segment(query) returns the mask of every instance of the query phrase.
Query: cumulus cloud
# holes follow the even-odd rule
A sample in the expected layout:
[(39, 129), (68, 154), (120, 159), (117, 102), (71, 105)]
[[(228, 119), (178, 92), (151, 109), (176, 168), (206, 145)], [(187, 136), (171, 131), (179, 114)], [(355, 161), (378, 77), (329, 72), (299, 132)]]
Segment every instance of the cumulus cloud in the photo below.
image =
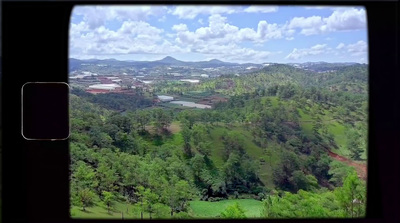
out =
[(289, 28), (310, 28), (319, 27), (323, 25), (324, 23), (321, 16), (312, 16), (310, 17), (295, 17), (291, 20), (289, 24)]
[(214, 43), (217, 44), (226, 44), (232, 42), (238, 43), (244, 41), (250, 41), (256, 43), (262, 43), (272, 39), (280, 39), (293, 36), (294, 31), (288, 29), (283, 25), (279, 25), (275, 23), (269, 23), (265, 20), (259, 21), (256, 30), (249, 28), (242, 28), (232, 25), (227, 22), (227, 18), (215, 13), (214, 15), (209, 16), (209, 22), (208, 26), (198, 28), (194, 31), (188, 31), (186, 25), (184, 29), (182, 24), (173, 26), (172, 29), (177, 32), (177, 36), (176, 41), (181, 44), (192, 44), (206, 41), (210, 44)]
[(366, 27), (366, 14), (364, 9), (350, 8), (341, 7), (336, 9), (330, 16), (326, 17), (317, 16), (303, 17), (293, 17), (289, 23), (289, 27), (295, 29), (301, 29), (300, 33), (304, 35), (313, 35), (330, 32), (341, 31), (345, 31), (365, 29)]
[(362, 56), (367, 54), (367, 49), (368, 47), (366, 42), (361, 40), (357, 42), (356, 43), (347, 45), (346, 48), (348, 53), (351, 53), (352, 56)]
[(104, 26), (97, 27), (89, 32), (84, 32), (84, 30), (88, 29), (88, 25), (83, 22), (77, 24), (72, 24), (70, 28), (70, 53), (72, 56), (81, 55), (109, 55), (132, 54), (147, 54), (145, 53), (157, 54), (183, 52), (185, 51), (162, 37), (164, 30), (154, 27), (143, 21), (125, 21), (117, 31), (110, 30)]
[(173, 9), (169, 10), (170, 14), (178, 16), (178, 18), (183, 19), (193, 19), (197, 17), (199, 15), (203, 15), (224, 14), (230, 14), (234, 13), (239, 12), (240, 8), (236, 6), (178, 6)]
[(327, 45), (325, 44), (318, 44), (311, 47), (312, 48), (308, 48), (300, 49), (294, 48), (292, 52), (285, 57), (285, 59), (296, 60), (307, 56), (314, 55), (318, 55), (324, 53), (327, 49)]
[(259, 6), (253, 5), (243, 9), (242, 7), (238, 6), (178, 6), (174, 8), (169, 10), (168, 13), (176, 16), (181, 19), (193, 19), (200, 15), (228, 14), (241, 13), (243, 12), (248, 13), (269, 13), (278, 11), (278, 6)]
[(256, 30), (249, 28), (240, 28), (228, 23), (227, 18), (218, 14), (215, 14), (208, 17), (208, 26), (201, 27), (191, 32), (185, 24), (181, 24), (173, 25), (172, 28), (176, 33), (175, 41), (180, 47), (191, 50), (191, 52), (205, 54), (218, 55), (231, 61), (238, 61), (239, 58), (245, 58), (249, 61), (254, 60), (258, 61), (265, 60), (272, 52), (260, 51), (249, 48), (241, 47), (240, 44), (244, 41), (250, 41), (254, 43), (261, 43), (271, 39), (278, 39), (290, 36), (283, 28), (277, 24), (270, 24), (265, 21), (261, 21), (259, 22)]
[(251, 13), (265, 13), (276, 12), (278, 11), (278, 7), (276, 6), (249, 6), (248, 8), (244, 9), (244, 12)]
[(357, 30), (361, 29), (366, 28), (366, 14), (364, 9), (360, 9), (350, 8), (352, 9), (344, 10), (337, 10), (332, 13), (332, 15), (325, 19), (326, 24), (330, 30), (336, 31), (349, 30)]
[(134, 21), (146, 20), (153, 16), (161, 17), (167, 12), (167, 8), (164, 6), (94, 6), (78, 6), (73, 9), (72, 15), (79, 15), (83, 16), (83, 21), (87, 24), (90, 29), (94, 29), (104, 25), (106, 21), (114, 20), (123, 21), (129, 20)]

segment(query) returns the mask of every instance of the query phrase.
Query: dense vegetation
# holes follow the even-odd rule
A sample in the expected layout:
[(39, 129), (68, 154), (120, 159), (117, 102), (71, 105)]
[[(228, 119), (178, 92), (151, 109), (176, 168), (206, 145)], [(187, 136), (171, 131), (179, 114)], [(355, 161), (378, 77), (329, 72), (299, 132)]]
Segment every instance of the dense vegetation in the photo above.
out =
[[(70, 96), (71, 132), (70, 144), (71, 156), (71, 193), (72, 215), (76, 217), (155, 218), (195, 218), (199, 217), (244, 218), (260, 217), (275, 218), (308, 217), (360, 217), (365, 215), (366, 192), (365, 183), (357, 174), (354, 168), (331, 158), (327, 151), (331, 151), (363, 164), (366, 158), (367, 76), (366, 67), (356, 65), (338, 69), (337, 73), (318, 73), (300, 70), (284, 65), (266, 67), (263, 71), (243, 76), (226, 76), (204, 82), (197, 85), (159, 83), (155, 88), (159, 92), (183, 95), (195, 92), (217, 93), (230, 97), (228, 101), (215, 104), (212, 109), (188, 109), (153, 106), (151, 96), (142, 94), (130, 95), (107, 94), (103, 95), (90, 95), (78, 90), (72, 91)], [(257, 213), (250, 213), (245, 205), (258, 205)], [(359, 87), (345, 91), (352, 80)], [(217, 213), (211, 210), (214, 204), (224, 208)]]

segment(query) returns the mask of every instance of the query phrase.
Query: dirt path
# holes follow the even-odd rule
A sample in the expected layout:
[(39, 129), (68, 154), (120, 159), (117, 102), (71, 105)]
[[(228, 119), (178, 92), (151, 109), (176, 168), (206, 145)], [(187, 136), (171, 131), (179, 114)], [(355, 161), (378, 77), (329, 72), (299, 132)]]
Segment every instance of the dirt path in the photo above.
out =
[(328, 151), (329, 156), (336, 160), (337, 160), (346, 164), (350, 166), (351, 166), (355, 167), (356, 171), (357, 171), (358, 175), (361, 179), (366, 180), (367, 178), (367, 168), (366, 164), (361, 164), (351, 160), (345, 157), (339, 155), (330, 151)]

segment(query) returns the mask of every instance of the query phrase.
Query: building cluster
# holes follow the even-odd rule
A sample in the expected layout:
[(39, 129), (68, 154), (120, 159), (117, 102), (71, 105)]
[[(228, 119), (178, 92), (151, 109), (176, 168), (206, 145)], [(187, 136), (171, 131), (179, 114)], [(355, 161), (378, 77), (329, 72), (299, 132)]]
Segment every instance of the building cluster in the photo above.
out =
[(133, 89), (140, 88), (145, 91), (151, 91), (151, 86), (149, 85), (151, 81), (146, 80), (144, 76), (142, 78), (136, 77), (129, 75), (124, 74), (120, 75), (99, 75), (92, 73), (87, 74), (83, 74), (72, 76), (69, 81), (71, 86), (78, 86), (82, 88), (86, 89), (86, 92), (94, 94), (105, 93), (124, 93), (129, 94), (134, 92)]

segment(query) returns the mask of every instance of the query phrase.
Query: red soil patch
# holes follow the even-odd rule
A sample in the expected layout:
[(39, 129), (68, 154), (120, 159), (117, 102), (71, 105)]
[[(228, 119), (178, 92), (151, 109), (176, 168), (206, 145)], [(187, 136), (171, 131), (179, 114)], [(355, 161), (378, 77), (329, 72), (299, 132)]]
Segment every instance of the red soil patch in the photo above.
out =
[(357, 171), (358, 175), (361, 179), (366, 180), (367, 178), (367, 168), (366, 164), (361, 164), (351, 160), (345, 157), (339, 155), (330, 151), (328, 151), (329, 156), (336, 160), (337, 160), (351, 166), (355, 167), (356, 171)]

